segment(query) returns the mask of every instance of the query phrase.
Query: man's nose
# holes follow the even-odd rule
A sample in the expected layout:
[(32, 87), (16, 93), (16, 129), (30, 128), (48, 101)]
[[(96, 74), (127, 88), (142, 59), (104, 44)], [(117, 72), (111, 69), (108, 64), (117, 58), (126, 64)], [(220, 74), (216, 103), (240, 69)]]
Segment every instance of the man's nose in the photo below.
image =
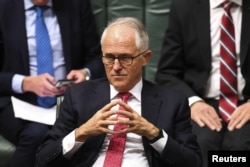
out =
[(114, 62), (113, 67), (116, 71), (117, 70), (122, 68), (122, 66), (120, 62), (119, 59), (115, 59)]

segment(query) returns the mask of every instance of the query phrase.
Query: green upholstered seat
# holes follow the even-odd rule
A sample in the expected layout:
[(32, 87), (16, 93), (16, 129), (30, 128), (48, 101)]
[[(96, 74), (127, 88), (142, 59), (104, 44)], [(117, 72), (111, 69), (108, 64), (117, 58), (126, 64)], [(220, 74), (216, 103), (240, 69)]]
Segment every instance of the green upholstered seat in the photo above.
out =
[(7, 167), (9, 165), (9, 161), (15, 149), (15, 146), (12, 144), (2, 136), (0, 134), (0, 167)]

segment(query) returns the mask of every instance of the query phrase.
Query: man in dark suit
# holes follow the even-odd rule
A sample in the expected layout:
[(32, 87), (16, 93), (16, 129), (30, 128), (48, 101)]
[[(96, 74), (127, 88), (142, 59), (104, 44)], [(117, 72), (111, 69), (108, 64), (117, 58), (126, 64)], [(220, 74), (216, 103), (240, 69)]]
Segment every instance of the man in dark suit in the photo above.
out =
[[(37, 100), (38, 96), (44, 97), (47, 96), (52, 97), (64, 93), (65, 88), (56, 88), (55, 84), (57, 80), (66, 78), (73, 79), (75, 83), (87, 80), (89, 77), (93, 78), (97, 78), (104, 75), (104, 68), (100, 58), (101, 48), (99, 43), (100, 39), (96, 27), (91, 9), (90, 2), (86, 0), (0, 0), (0, 88), (0, 133), (5, 137), (16, 145), (16, 150), (11, 161), (11, 166), (17, 166), (34, 167), (36, 149), (45, 133), (50, 128), (46, 125), (15, 118), (10, 97), (14, 96), (31, 104), (38, 105)], [(51, 45), (53, 53), (53, 64), (55, 75), (53, 76), (47, 73), (37, 75), (37, 61), (35, 34), (35, 25), (36, 15), (35, 6), (45, 6), (43, 14), (45, 24), (48, 30)]]
[(249, 21), (250, 13), (250, 1), (242, 0), (232, 0), (227, 3), (233, 2), (233, 6), (230, 11), (234, 25), (235, 33), (236, 52), (237, 62), (238, 96), (238, 104), (232, 115), (228, 115), (228, 120), (223, 120), (219, 111), (220, 87), (220, 43), (220, 29), (221, 19), (224, 12), (222, 5), (223, 0), (191, 0), (187, 1), (179, 0), (173, 0), (171, 5), (169, 19), (169, 26), (165, 34), (161, 57), (159, 61), (158, 70), (156, 76), (156, 82), (161, 85), (173, 87), (185, 93), (189, 98), (189, 104), (191, 108), (191, 117), (193, 121), (194, 128), (194, 132), (197, 136), (203, 157), (203, 166), (207, 166), (207, 154), (209, 150), (250, 150), (250, 94), (250, 44), (249, 31), (250, 25)]
[[(181, 167), (186, 166), (199, 167), (201, 163), (199, 151), (195, 137), (191, 132), (191, 128), (189, 110), (187, 98), (181, 93), (161, 87), (142, 79), (143, 68), (149, 61), (152, 53), (148, 48), (148, 36), (142, 23), (134, 18), (126, 17), (124, 18), (119, 18), (110, 23), (104, 31), (101, 41), (103, 54), (102, 58), (105, 68), (107, 79), (100, 79), (74, 85), (67, 90), (65, 94), (64, 100), (61, 105), (59, 116), (53, 128), (49, 132), (41, 146), (38, 150), (37, 163), (39, 167), (60, 166), (93, 166), (97, 167), (104, 166), (112, 166), (163, 167), (172, 166)], [(122, 154), (121, 165), (115, 165), (113, 160), (112, 165), (108, 164), (110, 152), (115, 152), (113, 156), (115, 156), (121, 152), (114, 149), (120, 146), (118, 143), (113, 143), (114, 137), (127, 136), (124, 150), (121, 151)], [(129, 92), (130, 96), (126, 103), (118, 99), (119, 94)], [(113, 130), (113, 128), (121, 124), (126, 127), (119, 130)]]

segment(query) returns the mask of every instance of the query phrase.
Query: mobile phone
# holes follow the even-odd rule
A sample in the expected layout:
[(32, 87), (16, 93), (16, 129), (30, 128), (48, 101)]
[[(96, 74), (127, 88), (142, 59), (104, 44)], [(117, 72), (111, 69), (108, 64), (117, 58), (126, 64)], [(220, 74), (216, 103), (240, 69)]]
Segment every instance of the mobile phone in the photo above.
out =
[(73, 79), (60, 79), (62, 80), (58, 80), (56, 83), (56, 87), (66, 86), (75, 82), (74, 81)]

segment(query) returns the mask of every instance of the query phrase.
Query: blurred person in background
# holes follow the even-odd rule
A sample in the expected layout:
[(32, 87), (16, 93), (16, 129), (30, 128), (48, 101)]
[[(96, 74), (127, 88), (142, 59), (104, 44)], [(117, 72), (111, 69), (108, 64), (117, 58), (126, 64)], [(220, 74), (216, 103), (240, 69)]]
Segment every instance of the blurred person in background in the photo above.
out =
[(191, 117), (193, 121), (193, 131), (196, 135), (201, 149), (203, 160), (203, 167), (207, 167), (208, 163), (208, 151), (227, 150), (250, 150), (250, 65), (250, 30), (249, 18), (250, 16), (250, 1), (246, 0), (190, 0), (186, 1), (180, 0), (173, 0), (170, 7), (169, 26), (166, 31), (162, 48), (161, 58), (160, 58), (156, 75), (156, 82), (161, 85), (178, 89), (185, 93), (189, 98), (189, 105), (191, 108)]
[[(100, 38), (97, 31), (94, 17), (91, 10), (91, 4), (88, 0), (0, 0), (0, 84), (0, 133), (15, 145), (16, 149), (10, 163), (10, 167), (34, 167), (36, 150), (42, 138), (51, 126), (47, 125), (15, 118), (11, 100), (11, 95), (26, 102), (46, 108), (50, 108), (56, 104), (55, 96), (63, 94), (66, 87), (58, 88), (55, 85), (57, 80), (64, 79), (73, 79), (75, 84), (86, 80), (90, 78), (98, 78), (104, 76), (104, 68), (100, 58), (101, 51), (99, 42)], [(46, 69), (41, 68), (42, 62)]]

